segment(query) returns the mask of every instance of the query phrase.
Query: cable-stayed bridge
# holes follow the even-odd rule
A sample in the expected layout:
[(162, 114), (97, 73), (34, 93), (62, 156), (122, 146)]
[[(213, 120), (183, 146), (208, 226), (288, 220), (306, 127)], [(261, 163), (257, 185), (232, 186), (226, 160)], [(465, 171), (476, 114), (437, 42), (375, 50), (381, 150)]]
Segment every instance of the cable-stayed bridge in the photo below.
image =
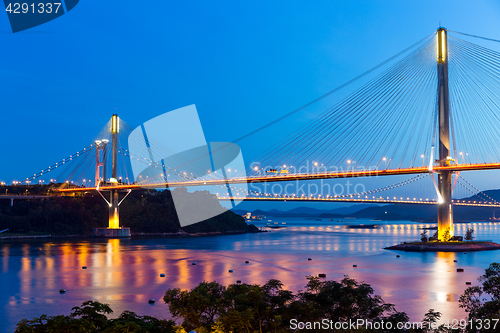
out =
[[(24, 180), (23, 183), (49, 182), (48, 173), (62, 169), (61, 174), (49, 181), (64, 183), (57, 193), (73, 193), (95, 191), (110, 191), (109, 201), (103, 196), (110, 206), (110, 228), (118, 228), (119, 191), (143, 188), (189, 187), (220, 186), (219, 200), (230, 200), (281, 201), (358, 202), (431, 204), (437, 205), (439, 238), (447, 232), (453, 234), (453, 205), (499, 207), (499, 203), (488, 197), (472, 200), (466, 198), (481, 192), (464, 179), (460, 172), (500, 169), (500, 69), (500, 53), (462, 39), (463, 34), (440, 28), (436, 32), (424, 38), (381, 64), (352, 80), (369, 79), (366, 83), (338, 102), (325, 106), (322, 113), (295, 129), (253, 158), (244, 169), (207, 170), (206, 165), (179, 155), (167, 162), (153, 158), (151, 147), (169, 156), (176, 150), (167, 142), (153, 142), (145, 137), (134, 137), (131, 130), (115, 115), (93, 143), (87, 147)], [(396, 178), (406, 175), (413, 177), (391, 185), (349, 193), (278, 193), (256, 189), (239, 192), (237, 184), (252, 184), (259, 188), (259, 184), (301, 182), (389, 176)], [(134, 177), (129, 166), (131, 162), (144, 164), (150, 172)], [(339, 89), (334, 90), (289, 114), (290, 116), (314, 104), (325, 104), (328, 96)], [(148, 142), (142, 152), (130, 151), (129, 146), (135, 140)], [(424, 184), (426, 195), (411, 194), (416, 183)], [(285, 116), (263, 127), (263, 129), (286, 118)], [(397, 192), (403, 188), (409, 188), (409, 193)], [(256, 134), (258, 129), (240, 139)]]

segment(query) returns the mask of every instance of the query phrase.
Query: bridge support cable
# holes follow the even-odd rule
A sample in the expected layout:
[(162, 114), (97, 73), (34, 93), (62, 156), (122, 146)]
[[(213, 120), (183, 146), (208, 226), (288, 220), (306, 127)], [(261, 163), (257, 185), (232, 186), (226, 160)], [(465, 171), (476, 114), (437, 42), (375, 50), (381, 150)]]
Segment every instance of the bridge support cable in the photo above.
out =
[[(419, 163), (422, 152), (428, 157), (428, 149), (421, 142), (423, 138), (427, 138), (427, 147), (430, 147), (430, 132), (434, 107), (433, 102), (425, 97), (435, 95), (436, 80), (435, 75), (435, 44), (429, 41), (402, 59), (354, 93), (328, 109), (321, 115), (259, 156), (255, 161), (265, 166), (293, 166), (297, 169), (317, 162), (324, 167), (352, 168), (355, 160), (357, 166), (372, 167), (386, 166), (390, 167), (396, 156), (402, 156), (402, 160), (410, 165)], [(398, 160), (399, 168), (404, 163)], [(418, 135), (411, 135), (413, 131)]]
[(28, 184), (34, 180), (43, 176), (50, 172), (55, 170), (69, 162), (87, 153), (92, 150), (93, 146), (92, 144), (90, 145), (60, 161), (37, 173), (32, 176), (26, 178), (20, 183)]
[(241, 141), (258, 133), (263, 130), (272, 126), (280, 122), (318, 102), (324, 99), (338, 91), (350, 85), (364, 77), (379, 69), (397, 59), (408, 52), (414, 49), (420, 45), (426, 42), (433, 37), (433, 34), (425, 37), (419, 41), (379, 64), (345, 83), (330, 91), (312, 101), (277, 119), (237, 139), (232, 142), (236, 143)]
[[(457, 182), (470, 192), (475, 195), (481, 195), (485, 198), (488, 199), (489, 202), (496, 204), (498, 204), (498, 202), (485, 193), (469, 182), (464, 178), (461, 176), (460, 176), (456, 178), (460, 178), (463, 182), (467, 184), (467, 185), (464, 184), (457, 180)], [(475, 190), (473, 190), (469, 189), (471, 188)]]
[[(282, 198), (284, 199), (292, 197), (307, 197), (311, 198), (316, 197), (344, 199), (368, 199), (372, 200), (377, 199), (382, 199), (386, 202), (393, 199), (399, 202), (402, 200), (415, 201), (428, 201), (428, 195), (421, 196), (417, 199), (416, 195), (408, 195), (407, 193), (400, 191), (404, 188), (412, 188), (412, 193), (414, 193), (413, 189), (414, 185), (410, 185), (430, 176), (430, 174), (420, 174), (393, 184), (371, 190), (367, 190), (359, 192), (344, 194), (327, 193), (315, 194), (300, 193), (300, 189), (297, 193), (281, 193), (281, 187), (280, 189), (280, 193), (267, 193), (259, 191), (246, 190), (242, 192), (237, 188), (232, 188), (233, 192), (239, 192), (251, 197), (269, 197)], [(427, 182), (419, 182), (418, 184), (424, 184)], [(429, 192), (420, 192), (420, 194), (427, 193)]]
[(455, 157), (458, 163), (491, 163), (500, 161), (500, 147), (491, 143), (500, 141), (500, 135), (498, 128), (500, 124), (500, 116), (498, 112), (500, 105), (500, 53), (450, 35), (449, 43), (450, 52), (450, 100), (453, 111), (454, 126), (457, 137), (457, 149), (458, 153)]

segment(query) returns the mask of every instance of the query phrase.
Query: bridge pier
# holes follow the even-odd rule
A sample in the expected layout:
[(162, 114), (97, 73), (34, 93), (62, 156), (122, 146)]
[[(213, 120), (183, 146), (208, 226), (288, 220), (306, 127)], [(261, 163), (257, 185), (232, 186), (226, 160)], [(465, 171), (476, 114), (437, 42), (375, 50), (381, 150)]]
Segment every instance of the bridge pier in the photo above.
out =
[(10, 198), (10, 206), (12, 207), (14, 202), (14, 198)]
[(109, 228), (114, 229), (119, 228), (119, 217), (118, 196), (118, 192), (117, 190), (114, 190), (110, 191), (110, 204), (111, 202), (109, 209)]
[(451, 180), (452, 172), (446, 171), (439, 174), (439, 191), (441, 194), (442, 199), (441, 202), (438, 202), (438, 240), (445, 240), (450, 238), (454, 236), (453, 215), (452, 190), (451, 192), (452, 184)]

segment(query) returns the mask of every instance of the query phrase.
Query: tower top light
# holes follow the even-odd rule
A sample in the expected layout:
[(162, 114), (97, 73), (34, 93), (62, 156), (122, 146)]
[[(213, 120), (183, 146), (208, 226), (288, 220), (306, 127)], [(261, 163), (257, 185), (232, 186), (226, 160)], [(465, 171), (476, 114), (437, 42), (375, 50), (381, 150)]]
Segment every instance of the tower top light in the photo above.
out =
[(438, 42), (437, 45), (438, 63), (443, 63), (446, 61), (447, 49), (447, 32), (446, 28), (439, 28), (437, 31)]
[(111, 121), (111, 132), (112, 134), (117, 133), (119, 133), (119, 118), (117, 114), (113, 114)]

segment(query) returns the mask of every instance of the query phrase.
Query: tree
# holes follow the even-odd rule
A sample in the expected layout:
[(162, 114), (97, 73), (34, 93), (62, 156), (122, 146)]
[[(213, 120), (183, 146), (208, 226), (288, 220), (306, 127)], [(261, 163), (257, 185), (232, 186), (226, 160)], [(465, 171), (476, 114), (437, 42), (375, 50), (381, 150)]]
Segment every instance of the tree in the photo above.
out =
[(446, 242), (450, 241), (451, 236), (450, 231), (449, 229), (446, 229), (443, 234), (443, 238), (442, 241)]
[(425, 332), (432, 332), (433, 328), (437, 328), (437, 324), (442, 314), (439, 312), (433, 310), (435, 309), (429, 309), (427, 313), (424, 316), (423, 321), (422, 319), (423, 328)]
[(115, 332), (145, 332), (152, 333), (171, 332), (173, 333), (174, 331), (175, 322), (171, 320), (163, 320), (150, 316), (140, 316), (135, 313), (131, 311), (124, 311), (118, 318), (110, 320), (107, 328), (104, 332), (108, 333)]
[(89, 301), (82, 302), (82, 306), (72, 308), (73, 312), (68, 316), (63, 315), (53, 316), (48, 316), (44, 314), (37, 318), (31, 320), (23, 319), (17, 325), (16, 333), (68, 332), (75, 333), (100, 332), (105, 333), (124, 332), (172, 333), (176, 332), (175, 327), (175, 322), (171, 320), (162, 320), (149, 316), (139, 316), (133, 312), (125, 311), (116, 319), (107, 319), (106, 315), (113, 312), (109, 305), (95, 301)]
[(473, 241), (474, 237), (473, 235), (474, 231), (474, 229), (470, 228), (468, 228), (466, 232), (465, 240), (469, 241)]
[(428, 241), (427, 233), (427, 230), (425, 230), (420, 234), (421, 238), (421, 240), (424, 244), (425, 243)]
[(228, 286), (224, 294), (228, 306), (220, 315), (217, 321), (217, 326), (224, 332), (246, 332), (250, 331), (265, 332), (286, 331), (287, 326), (283, 318), (287, 314), (289, 304), (294, 298), (293, 293), (283, 289), (283, 283), (278, 280), (272, 279), (263, 285), (233, 284)]
[(82, 303), (81, 307), (76, 306), (72, 308), (72, 312), (70, 317), (74, 318), (79, 317), (84, 320), (85, 320), (94, 325), (97, 329), (101, 329), (107, 327), (108, 321), (106, 315), (113, 312), (109, 305), (110, 304), (102, 303), (95, 301), (90, 300)]
[(226, 287), (216, 282), (208, 282), (204, 281), (190, 291), (177, 288), (167, 290), (163, 298), (164, 302), (169, 305), (169, 309), (174, 318), (182, 318), (184, 328), (189, 331), (198, 328), (210, 329), (215, 322), (216, 316), (220, 314), (226, 306), (226, 302), (223, 296)]
[(76, 319), (69, 316), (62, 315), (54, 316), (48, 316), (44, 314), (39, 317), (36, 317), (31, 320), (23, 319), (18, 323), (15, 333), (34, 333), (57, 332), (76, 332), (80, 333), (89, 332), (98, 332), (97, 328), (91, 323), (83, 319)]
[(394, 322), (394, 327), (396, 327), (396, 321), (400, 321), (404, 322), (408, 321), (408, 317), (405, 313), (396, 311), (393, 304), (384, 303), (381, 297), (377, 295), (373, 295), (373, 290), (368, 284), (360, 283), (353, 279), (346, 276), (340, 281), (322, 281), (318, 279), (320, 278), (308, 276), (309, 281), (304, 291), (299, 293), (299, 300), (304, 303), (309, 303), (311, 312), (301, 314), (304, 320), (311, 317), (318, 320), (325, 318), (334, 322), (362, 319), (373, 322), (389, 321)]
[[(269, 280), (265, 285), (233, 284), (226, 287), (220, 285), (215, 282), (204, 282), (190, 291), (186, 290), (172, 289), (167, 290), (164, 299), (175, 317), (183, 319), (182, 328), (186, 331), (193, 329), (198, 333), (255, 332), (277, 332), (281, 333), (294, 332), (290, 325), (292, 319), (302, 322), (318, 322), (326, 319), (335, 322), (363, 319), (372, 322), (391, 322), (395, 329), (398, 323), (409, 321), (405, 312), (397, 312), (392, 304), (384, 303), (381, 297), (373, 294), (373, 289), (367, 284), (358, 282), (346, 276), (340, 281), (323, 281), (316, 277), (310, 277), (304, 291), (300, 291), (294, 295), (291, 291), (285, 290), (283, 284), (278, 280)], [(381, 332), (377, 330), (367, 330), (362, 329), (351, 331), (356, 333), (369, 332)], [(331, 332), (331, 329), (314, 328), (314, 332)], [(217, 291), (215, 297), (206, 291), (213, 289)], [(352, 332), (346, 329), (341, 332)], [(398, 332), (397, 328), (390, 332)]]
[[(465, 309), (468, 314), (468, 319), (477, 324), (477, 319), (485, 320), (500, 319), (500, 263), (493, 263), (485, 270), (485, 274), (479, 278), (481, 285), (467, 288), (459, 301), (460, 307)], [(481, 330), (473, 328), (470, 332), (476, 332)]]

